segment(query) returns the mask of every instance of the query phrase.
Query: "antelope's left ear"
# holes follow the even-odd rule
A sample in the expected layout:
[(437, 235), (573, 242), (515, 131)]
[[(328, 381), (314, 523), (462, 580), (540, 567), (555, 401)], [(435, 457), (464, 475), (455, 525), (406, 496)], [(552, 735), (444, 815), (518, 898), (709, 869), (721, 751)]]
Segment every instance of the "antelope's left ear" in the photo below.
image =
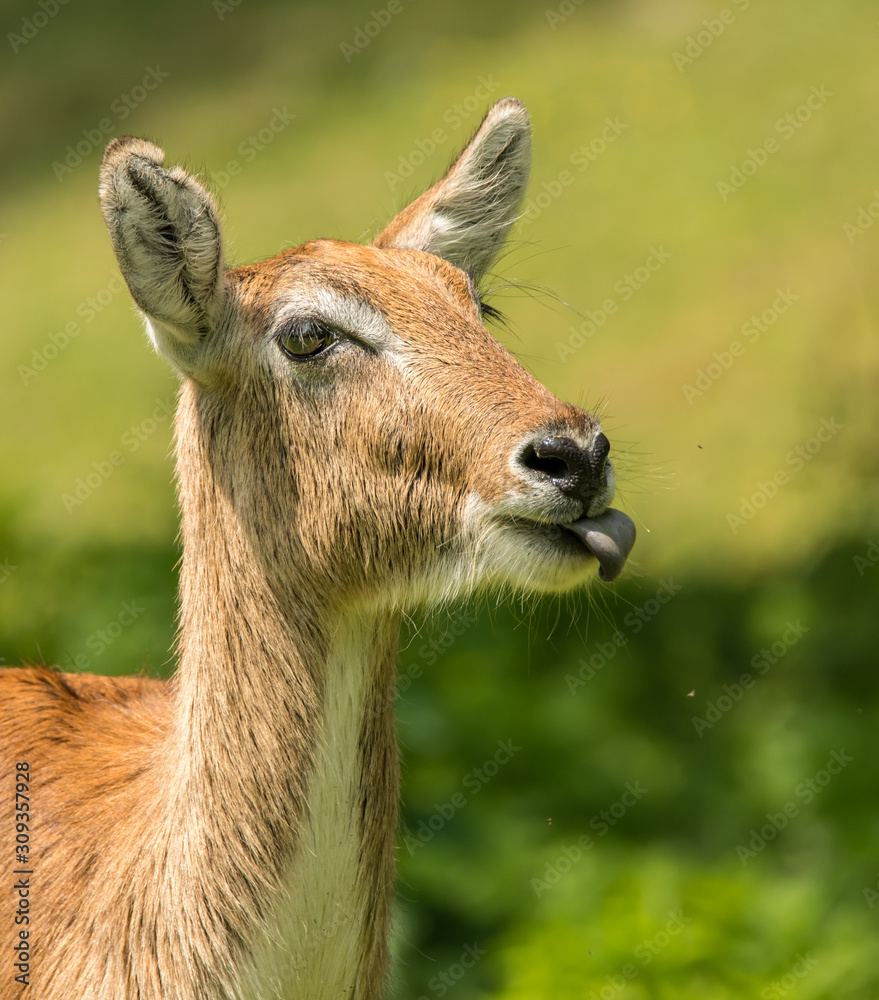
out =
[(479, 279), (486, 271), (501, 248), (519, 211), (528, 177), (531, 157), (530, 122), (524, 106), (515, 98), (505, 98), (491, 108), (471, 140), (442, 179), (401, 212), (374, 241), (376, 247), (420, 250), (440, 256)]

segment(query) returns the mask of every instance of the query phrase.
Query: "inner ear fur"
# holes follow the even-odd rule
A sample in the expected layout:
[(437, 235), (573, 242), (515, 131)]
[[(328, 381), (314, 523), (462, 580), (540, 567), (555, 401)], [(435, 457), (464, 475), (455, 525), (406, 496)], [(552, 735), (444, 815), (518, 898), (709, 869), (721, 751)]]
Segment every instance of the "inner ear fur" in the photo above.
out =
[(472, 138), (442, 179), (399, 213), (374, 241), (376, 247), (420, 250), (442, 257), (478, 279), (485, 273), (500, 250), (519, 212), (528, 178), (531, 158), (530, 122), (524, 106), (514, 98), (505, 98), (491, 108)]
[(205, 337), (222, 307), (224, 295), (224, 262), (219, 211), (209, 192), (181, 167), (164, 168), (164, 151), (151, 143), (135, 138), (117, 138), (107, 147), (101, 169), (99, 190), (101, 205), (115, 255), (134, 301), (147, 317), (156, 346), (174, 362)]

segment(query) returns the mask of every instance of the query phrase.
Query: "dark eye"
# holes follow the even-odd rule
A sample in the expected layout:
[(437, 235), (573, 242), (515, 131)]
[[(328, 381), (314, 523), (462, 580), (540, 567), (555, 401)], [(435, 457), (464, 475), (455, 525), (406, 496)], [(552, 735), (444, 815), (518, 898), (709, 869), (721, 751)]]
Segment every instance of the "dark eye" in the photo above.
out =
[(313, 320), (300, 320), (286, 326), (278, 336), (278, 343), (284, 353), (289, 357), (295, 360), (300, 361), (316, 357), (339, 340), (338, 332), (325, 325)]

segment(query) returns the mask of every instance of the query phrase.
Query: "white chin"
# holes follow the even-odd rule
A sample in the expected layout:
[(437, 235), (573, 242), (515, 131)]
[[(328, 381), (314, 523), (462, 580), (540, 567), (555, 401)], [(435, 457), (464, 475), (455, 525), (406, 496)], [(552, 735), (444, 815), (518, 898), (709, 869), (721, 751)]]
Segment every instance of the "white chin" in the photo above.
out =
[(483, 539), (479, 553), (480, 569), (487, 582), (510, 586), (518, 590), (537, 592), (553, 592), (572, 589), (583, 585), (596, 576), (597, 560), (578, 540), (556, 525), (543, 527), (501, 522), (492, 527)]
[(450, 598), (470, 594), (486, 588), (509, 589), (525, 593), (556, 592), (578, 588), (597, 576), (598, 561), (574, 536), (555, 525), (539, 526), (526, 521), (491, 517), (485, 507), (469, 518), (461, 537), (461, 552), (449, 552), (439, 572), (434, 574), (430, 589), (435, 597)]

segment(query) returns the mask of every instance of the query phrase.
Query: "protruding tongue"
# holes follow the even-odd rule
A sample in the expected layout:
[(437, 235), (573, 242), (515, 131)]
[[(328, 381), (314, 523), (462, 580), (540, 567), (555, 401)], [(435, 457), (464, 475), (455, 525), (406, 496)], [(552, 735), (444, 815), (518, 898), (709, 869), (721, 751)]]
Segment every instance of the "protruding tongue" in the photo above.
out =
[(600, 563), (599, 576), (603, 581), (612, 581), (619, 575), (634, 544), (636, 535), (635, 523), (627, 515), (616, 509), (610, 508), (596, 518), (585, 518), (564, 526), (566, 530), (573, 532), (596, 557)]

